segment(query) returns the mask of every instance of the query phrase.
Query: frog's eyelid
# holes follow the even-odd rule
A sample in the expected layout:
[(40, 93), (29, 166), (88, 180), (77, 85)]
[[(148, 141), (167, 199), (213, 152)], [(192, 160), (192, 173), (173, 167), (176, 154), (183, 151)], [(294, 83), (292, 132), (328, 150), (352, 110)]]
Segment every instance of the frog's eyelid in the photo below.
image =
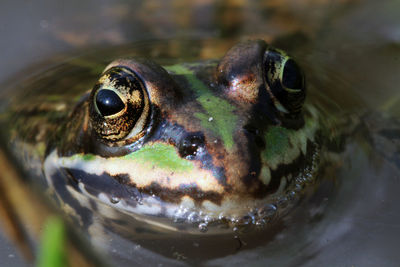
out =
[(301, 89), (294, 89), (286, 87), (283, 86), (284, 90), (285, 90), (290, 93), (299, 93), (303, 90)]
[(139, 76), (136, 72), (132, 71), (128, 66), (120, 66), (118, 67), (124, 68), (125, 72), (137, 78), (138, 79), (143, 93), (144, 107), (140, 116), (131, 130), (131, 132), (122, 140), (129, 141), (135, 141), (143, 135), (142, 133), (145, 131), (146, 125), (151, 114), (150, 102), (148, 92), (145, 83)]
[[(131, 131), (125, 139), (126, 140), (128, 140), (134, 138), (139, 135), (143, 130), (144, 132), (149, 117), (151, 112), (150, 107), (150, 103), (148, 94), (146, 89), (144, 88), (143, 87), (144, 107), (142, 113), (137, 121), (133, 127)], [(145, 85), (141, 86), (144, 87), (144, 86)]]

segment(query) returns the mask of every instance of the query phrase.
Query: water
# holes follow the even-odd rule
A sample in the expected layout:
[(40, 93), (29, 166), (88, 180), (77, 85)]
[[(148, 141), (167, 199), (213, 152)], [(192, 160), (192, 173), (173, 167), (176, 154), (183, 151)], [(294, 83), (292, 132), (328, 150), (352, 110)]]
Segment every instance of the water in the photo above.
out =
[[(249, 1), (243, 4), (223, 0), (215, 4), (195, 0), (192, 5), (176, 2), (174, 6), (151, 1), (143, 6), (138, 4), (125, 8), (123, 1), (105, 1), (100, 5), (88, 2), (77, 11), (75, 1), (54, 7), (54, 12), (29, 2), (30, 16), (23, 10), (11, 17), (5, 13), (2, 19), (7, 27), (0, 29), (10, 37), (0, 44), (4, 55), (0, 70), (1, 78), (10, 86), (20, 83), (21, 69), (25, 69), (24, 75), (33, 76), (61, 61), (75, 61), (78, 66), (82, 54), (97, 61), (100, 69), (115, 57), (137, 54), (168, 60), (165, 54), (181, 61), (210, 56), (218, 57), (239, 40), (251, 37), (264, 38), (293, 55), (305, 71), (310, 92), (309, 97), (338, 112), (353, 114), (374, 110), (400, 118), (400, 76), (397, 72), (400, 68), (400, 3), (396, 1), (271, 1), (268, 5)], [(127, 258), (137, 264), (183, 265), (199, 261), (208, 266), (231, 265), (278, 266), (396, 266), (400, 260), (397, 247), (400, 230), (400, 215), (397, 204), (399, 200), (400, 178), (399, 166), (396, 162), (396, 144), (393, 140), (394, 157), (388, 157), (389, 147), (384, 144), (377, 148), (356, 136), (349, 141), (341, 157), (341, 164), (325, 171), (325, 179), (316, 192), (302, 202), (298, 209), (278, 225), (266, 232), (235, 238), (231, 236), (210, 240), (206, 237), (190, 240), (194, 245), (183, 252), (181, 242), (147, 240), (138, 248), (116, 236), (110, 243), (117, 262), (128, 265)], [(90, 79), (84, 78), (89, 88), (97, 74), (92, 72)], [(150, 247), (166, 247), (160, 254), (152, 252)], [(42, 62), (45, 57), (37, 71), (32, 71), (31, 62)], [(18, 10), (15, 3), (8, 3), (8, 11)], [(27, 35), (21, 39), (15, 32), (25, 31)], [(151, 38), (164, 40), (160, 42), (142, 41)], [(73, 14), (79, 18), (76, 22), (68, 19)], [(184, 236), (177, 234), (176, 240), (185, 240)], [(58, 54), (64, 51), (74, 51), (70, 53)], [(135, 41), (134, 48), (128, 43)], [(197, 47), (205, 45), (206, 50)], [(373, 134), (373, 140), (380, 140)]]

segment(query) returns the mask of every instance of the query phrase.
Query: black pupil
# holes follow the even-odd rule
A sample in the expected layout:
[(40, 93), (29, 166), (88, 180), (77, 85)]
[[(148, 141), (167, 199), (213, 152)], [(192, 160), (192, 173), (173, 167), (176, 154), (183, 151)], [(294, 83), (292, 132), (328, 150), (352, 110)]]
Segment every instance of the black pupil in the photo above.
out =
[(124, 109), (125, 105), (124, 104), (120, 98), (114, 91), (106, 89), (102, 89), (97, 93), (96, 97), (96, 101), (97, 107), (101, 114), (101, 115), (105, 116), (109, 116), (117, 113), (123, 109)]
[(302, 89), (303, 87), (303, 77), (299, 67), (294, 60), (290, 59), (286, 61), (283, 72), (283, 77), (282, 82), (285, 87), (292, 89)]

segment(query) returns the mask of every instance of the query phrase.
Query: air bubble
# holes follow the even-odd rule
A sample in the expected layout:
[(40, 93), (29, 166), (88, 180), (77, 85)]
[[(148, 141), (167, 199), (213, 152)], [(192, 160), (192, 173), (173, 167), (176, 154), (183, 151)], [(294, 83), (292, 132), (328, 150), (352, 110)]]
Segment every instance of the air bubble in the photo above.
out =
[(276, 204), (281, 208), (283, 208), (287, 207), (288, 203), (288, 198), (284, 196), (282, 197), (280, 197), (277, 202)]
[(305, 177), (300, 176), (296, 178), (296, 182), (299, 184), (305, 183), (306, 181), (306, 177)]
[(297, 196), (296, 192), (294, 191), (290, 191), (287, 195), (289, 200), (294, 200)]
[(244, 217), (239, 220), (239, 224), (242, 225), (248, 225), (252, 223), (252, 221), (253, 221), (251, 216), (247, 215), (244, 216)]
[(300, 192), (303, 188), (301, 184), (296, 184), (294, 190), (294, 192)]
[(255, 221), (255, 225), (258, 226), (262, 226), (266, 225), (267, 221), (266, 223), (266, 220), (262, 219), (258, 219), (260, 220)]
[(205, 215), (203, 219), (204, 221), (204, 222), (208, 224), (209, 223), (212, 221), (212, 216), (208, 215), (206, 215), (206, 217)]
[(176, 210), (173, 218), (175, 223), (181, 223), (185, 222), (189, 212), (188, 209), (184, 208), (185, 207), (180, 207), (180, 208)]
[(234, 225), (239, 223), (239, 219), (237, 218), (231, 218), (230, 220), (232, 225), (233, 224)]
[(120, 198), (115, 196), (111, 196), (110, 201), (112, 204), (116, 204), (120, 202)]
[(199, 222), (200, 218), (197, 212), (192, 212), (188, 215), (187, 220), (190, 223), (195, 223)]
[(307, 173), (306, 176), (307, 182), (309, 182), (313, 181), (313, 175), (311, 173)]
[(208, 224), (206, 223), (200, 223), (198, 227), (201, 233), (202, 232), (204, 233), (208, 231)]
[(259, 210), (258, 213), (259, 217), (263, 219), (270, 218), (275, 215), (277, 211), (277, 207), (275, 205), (271, 204), (269, 204)]

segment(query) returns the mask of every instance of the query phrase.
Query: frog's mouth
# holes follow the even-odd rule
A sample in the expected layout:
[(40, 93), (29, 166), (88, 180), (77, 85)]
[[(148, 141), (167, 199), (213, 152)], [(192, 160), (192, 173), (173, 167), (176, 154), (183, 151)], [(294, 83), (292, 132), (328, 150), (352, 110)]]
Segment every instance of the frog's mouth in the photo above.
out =
[(176, 201), (169, 202), (150, 192), (144, 192), (133, 186), (128, 186), (123, 181), (127, 179), (122, 175), (116, 177), (104, 172), (87, 171), (84, 166), (85, 162), (73, 164), (58, 156), (56, 150), (49, 154), (45, 161), (44, 168), (45, 176), (57, 199), (70, 210), (74, 210), (80, 221), (93, 213), (106, 219), (119, 220), (119, 214), (125, 214), (142, 224), (170, 231), (179, 231), (197, 234), (204, 232), (219, 234), (229, 232), (236, 226), (263, 225), (269, 223), (289, 210), (296, 202), (296, 194), (301, 191), (303, 186), (313, 180), (317, 169), (318, 153), (309, 151), (313, 154), (311, 162), (303, 172), (295, 177), (283, 177), (280, 188), (274, 193), (265, 198), (248, 200), (244, 199), (228, 197), (222, 193), (208, 193), (210, 199), (203, 201), (200, 205), (195, 203), (191, 197), (183, 195)]

